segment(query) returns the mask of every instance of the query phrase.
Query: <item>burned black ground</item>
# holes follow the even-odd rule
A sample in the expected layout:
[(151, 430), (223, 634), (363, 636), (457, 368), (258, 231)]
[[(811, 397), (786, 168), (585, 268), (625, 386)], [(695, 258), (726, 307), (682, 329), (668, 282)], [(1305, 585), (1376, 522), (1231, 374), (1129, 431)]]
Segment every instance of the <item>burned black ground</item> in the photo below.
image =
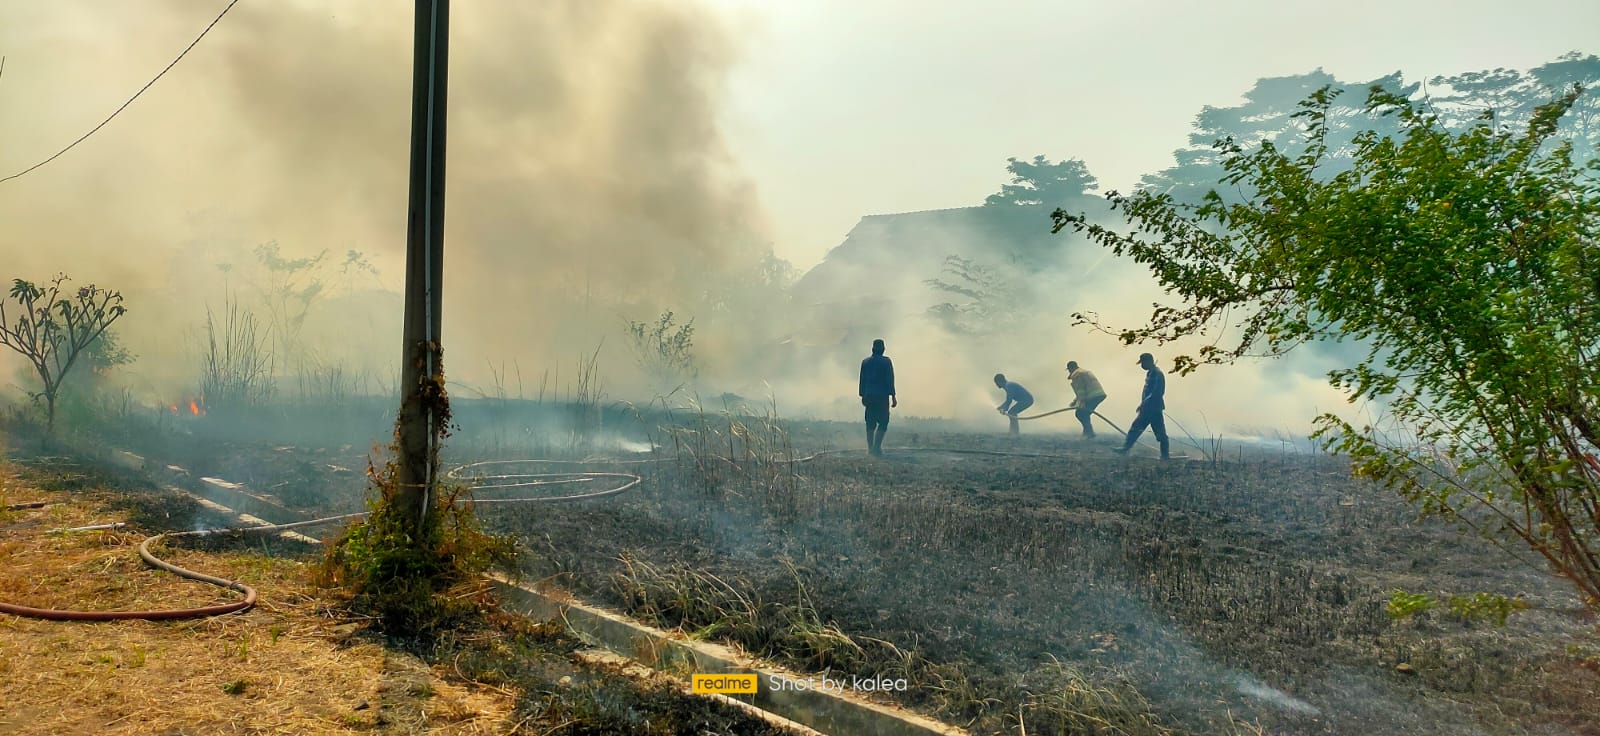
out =
[[(934, 422), (899, 434), (907, 448), (880, 460), (849, 452), (788, 464), (816, 449), (854, 445), (853, 425), (788, 423), (785, 449), (762, 461), (722, 451), (722, 470), (668, 431), (638, 432), (633, 440), (658, 446), (640, 489), (620, 498), (583, 504), (498, 507), (483, 514), (496, 529), (517, 534), (531, 553), (527, 576), (556, 581), (579, 595), (706, 636), (723, 637), (811, 669), (916, 670), (924, 677), (903, 701), (982, 731), (1019, 731), (1018, 706), (1059, 689), (1062, 668), (1151, 713), (1161, 728), (1211, 734), (1255, 721), (1272, 733), (1600, 733), (1591, 704), (1600, 698), (1595, 624), (1568, 589), (1530, 558), (1508, 555), (1440, 523), (1422, 520), (1392, 493), (1350, 478), (1346, 462), (1324, 456), (1260, 449), (1217, 462), (1124, 459), (1066, 436), (1028, 435), (1016, 444), (996, 435), (944, 432)], [(194, 464), (319, 510), (344, 511), (361, 504), (362, 442), (346, 442), (329, 451), (280, 441), (185, 446)], [(1435, 612), (1397, 621), (1384, 611), (1392, 591), (1518, 594), (1532, 605), (1503, 627)], [(519, 453), (513, 437), (483, 438), (468, 432), (449, 446), (452, 463), (546, 455), (564, 448), (552, 441)], [(716, 619), (739, 605), (787, 624), (763, 626)], [(938, 449), (1012, 451), (1054, 457), (1017, 457), (945, 452)], [(1022, 709), (1030, 734), (1048, 729)], [(818, 632), (845, 635), (856, 645), (832, 643)], [(660, 600), (674, 590), (685, 602)]]

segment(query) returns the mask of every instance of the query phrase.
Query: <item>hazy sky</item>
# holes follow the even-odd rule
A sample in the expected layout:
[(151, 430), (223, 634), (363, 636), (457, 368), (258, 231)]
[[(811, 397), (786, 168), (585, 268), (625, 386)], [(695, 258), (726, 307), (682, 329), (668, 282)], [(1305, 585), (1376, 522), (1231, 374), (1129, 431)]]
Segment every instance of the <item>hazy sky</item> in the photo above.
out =
[[(1105, 188), (1125, 188), (1167, 165), (1203, 106), (1231, 106), (1259, 78), (1324, 70), (1351, 83), (1402, 71), (1411, 79), (1496, 67), (1531, 68), (1572, 50), (1599, 52), (1600, 0), (1349, 3), (1341, 6), (1225, 0), (1212, 3), (826, 0), (470, 0), (453, 6), (448, 281), (446, 317), (457, 381), (482, 383), (486, 366), (519, 364), (531, 372), (565, 364), (629, 320), (703, 303), (706, 283), (746, 283), (757, 237), (802, 268), (813, 266), (863, 215), (975, 205), (1006, 181), (1006, 157), (1083, 158)], [(0, 260), (20, 275), (59, 271), (127, 291), (139, 316), (123, 334), (141, 357), (135, 369), (159, 393), (192, 384), (203, 307), (220, 301), (215, 260), (251, 244), (277, 240), (293, 256), (361, 249), (399, 286), (409, 102), (409, 11), (401, 0), (243, 0), (186, 60), (92, 139), (38, 172), (0, 186)], [(0, 86), (0, 176), (30, 165), (93, 126), (189, 42), (227, 0), (0, 0), (0, 55), (9, 56)], [(927, 320), (905, 320), (895, 355), (926, 366), (913, 414), (992, 417), (987, 381), (999, 357), (979, 354), (962, 370), (946, 359), (958, 346), (929, 337)], [(1191, 408), (1221, 422), (1307, 416), (1338, 401), (1317, 377), (1285, 388), (1253, 365), (1187, 385), (1213, 400)], [(1065, 358), (1131, 367), (1132, 353), (1051, 316), (1004, 370), (1058, 391)], [(723, 324), (701, 313), (695, 345), (727, 368), (715, 391), (764, 392), (742, 357), (793, 321), (723, 306)], [(332, 310), (322, 349), (387, 367), (394, 325), (352, 321)], [(823, 406), (838, 395), (853, 412), (852, 377), (811, 373), (780, 391), (787, 401)], [(1115, 298), (1057, 306), (1102, 312), (1160, 297), (1154, 285), (1104, 281)], [(1108, 390), (1133, 395), (1137, 373), (1105, 375)], [(921, 315), (931, 296), (918, 288), (899, 307)], [(1260, 386), (1283, 398), (1264, 412)], [(621, 353), (608, 365), (625, 373), (630, 361)], [(701, 4), (729, 14), (720, 23)], [(777, 304), (746, 288), (757, 304)]]
[(974, 205), (1005, 182), (1007, 157), (1082, 158), (1106, 189), (1131, 187), (1139, 176), (1165, 167), (1203, 105), (1229, 106), (1260, 77), (1298, 74), (1320, 67), (1344, 81), (1365, 81), (1399, 70), (1410, 80), (1494, 67), (1531, 68), (1572, 50), (1600, 53), (1600, 3), (1595, 0), (1288, 2), (1284, 0), (1069, 0), (1009, 0), (989, 4), (964, 0), (709, 0), (736, 14), (750, 34), (730, 83), (726, 120), (732, 153), (753, 180), (770, 217), (776, 252), (804, 268), (816, 263), (863, 215)]

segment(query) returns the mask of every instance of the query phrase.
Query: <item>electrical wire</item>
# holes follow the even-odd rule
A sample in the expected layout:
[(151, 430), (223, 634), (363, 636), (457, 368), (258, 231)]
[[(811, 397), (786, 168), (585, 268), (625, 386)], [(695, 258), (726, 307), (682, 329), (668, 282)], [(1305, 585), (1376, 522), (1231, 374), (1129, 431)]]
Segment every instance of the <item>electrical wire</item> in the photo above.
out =
[[(56, 153), (34, 165), (15, 174), (0, 179), (1, 183), (16, 179), (48, 164), (87, 139), (114, 119), (183, 59), (240, 0), (231, 0), (228, 4), (194, 40), (169, 64), (105, 119), (86, 133)], [(3, 71), (3, 62), (0, 62), (0, 71)]]

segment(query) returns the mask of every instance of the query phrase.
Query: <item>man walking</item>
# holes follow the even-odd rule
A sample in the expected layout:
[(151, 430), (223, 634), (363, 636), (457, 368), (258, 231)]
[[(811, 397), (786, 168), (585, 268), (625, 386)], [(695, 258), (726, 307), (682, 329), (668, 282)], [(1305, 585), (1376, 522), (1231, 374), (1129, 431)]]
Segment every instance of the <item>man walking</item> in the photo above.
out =
[(859, 382), (859, 394), (865, 410), (865, 419), (869, 453), (874, 456), (882, 456), (882, 441), (887, 429), (890, 407), (897, 407), (893, 365), (890, 359), (885, 355), (885, 344), (883, 339), (875, 339), (872, 344), (872, 355), (862, 361)]
[(1146, 378), (1136, 417), (1132, 423), (1123, 446), (1114, 450), (1119, 453), (1128, 453), (1148, 426), (1158, 441), (1162, 460), (1169, 460), (1169, 441), (1164, 422), (1164, 409), (1165, 375), (1157, 366), (1151, 353), (1142, 353), (1139, 358), (1139, 365), (1146, 370)]
[(997, 373), (994, 377), (995, 385), (1005, 392), (1005, 400), (997, 409), (1000, 413), (1008, 415), (1009, 421), (1009, 433), (1014, 436), (1019, 434), (1018, 417), (1020, 413), (1033, 405), (1034, 399), (1030, 392), (1020, 384), (1009, 380), (1003, 374)]
[(1096, 436), (1092, 424), (1091, 419), (1096, 409), (1106, 398), (1106, 394), (1097, 378), (1088, 370), (1081, 369), (1076, 361), (1067, 361), (1066, 369), (1075, 397), (1069, 408), (1075, 409), (1075, 415), (1082, 426), (1084, 439), (1091, 439)]

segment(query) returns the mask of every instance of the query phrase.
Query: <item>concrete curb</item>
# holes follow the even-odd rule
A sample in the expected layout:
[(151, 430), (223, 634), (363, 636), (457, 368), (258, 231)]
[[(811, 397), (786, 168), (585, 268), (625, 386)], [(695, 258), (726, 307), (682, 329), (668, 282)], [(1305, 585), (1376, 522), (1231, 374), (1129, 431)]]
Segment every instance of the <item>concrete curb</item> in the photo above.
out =
[[(560, 595), (544, 593), (496, 575), (492, 577), (497, 592), (508, 607), (537, 620), (561, 620), (575, 634), (607, 650), (653, 669), (687, 679), (693, 673), (756, 674), (759, 691), (753, 696), (705, 696), (730, 701), (753, 712), (770, 715), (775, 724), (800, 726), (834, 736), (967, 736), (968, 732), (913, 713), (869, 701), (847, 690), (837, 693), (803, 685), (821, 682), (821, 678), (789, 672), (745, 657), (725, 646), (689, 640)], [(247, 490), (242, 485), (214, 478), (195, 479), (186, 469), (171, 465), (153, 468), (142, 456), (116, 449), (111, 458), (114, 463), (132, 469), (146, 471), (180, 486), (189, 486), (188, 492), (211, 510), (235, 516), (247, 523), (265, 525), (307, 520), (307, 516)], [(279, 534), (314, 543), (320, 541), (286, 530)], [(768, 684), (783, 682), (787, 689), (775, 690)]]
[[(774, 714), (834, 736), (866, 735), (881, 736), (964, 736), (967, 732), (919, 715), (869, 701), (850, 692), (847, 683), (839, 693), (802, 685), (820, 683), (820, 678), (790, 672), (746, 658), (726, 646), (684, 639), (605, 610), (551, 594), (497, 576), (493, 578), (498, 595), (512, 608), (538, 620), (561, 620), (572, 631), (595, 644), (658, 669), (685, 675), (696, 673), (755, 674), (758, 678), (758, 693), (737, 699)], [(768, 686), (775, 682), (787, 685), (781, 690)], [(848, 677), (833, 676), (848, 683)]]
[(274, 520), (273, 524), (308, 520), (314, 517), (304, 512), (288, 508), (275, 498), (267, 494), (252, 491), (242, 484), (211, 477), (196, 477), (184, 468), (174, 465), (156, 466), (137, 454), (122, 450), (113, 450), (110, 458), (113, 463), (126, 468), (148, 472), (158, 478), (175, 484), (243, 513)]
[[(152, 468), (142, 456), (123, 450), (113, 450), (110, 457), (114, 464), (129, 469), (148, 472), (173, 484), (170, 488), (190, 496), (210, 511), (236, 518), (250, 525), (265, 526), (308, 520), (311, 516), (284, 507), (270, 499), (249, 492), (242, 485), (214, 478), (200, 478), (197, 483), (187, 470), (174, 465)], [(301, 542), (320, 544), (320, 540), (291, 530), (277, 532), (280, 537)]]

